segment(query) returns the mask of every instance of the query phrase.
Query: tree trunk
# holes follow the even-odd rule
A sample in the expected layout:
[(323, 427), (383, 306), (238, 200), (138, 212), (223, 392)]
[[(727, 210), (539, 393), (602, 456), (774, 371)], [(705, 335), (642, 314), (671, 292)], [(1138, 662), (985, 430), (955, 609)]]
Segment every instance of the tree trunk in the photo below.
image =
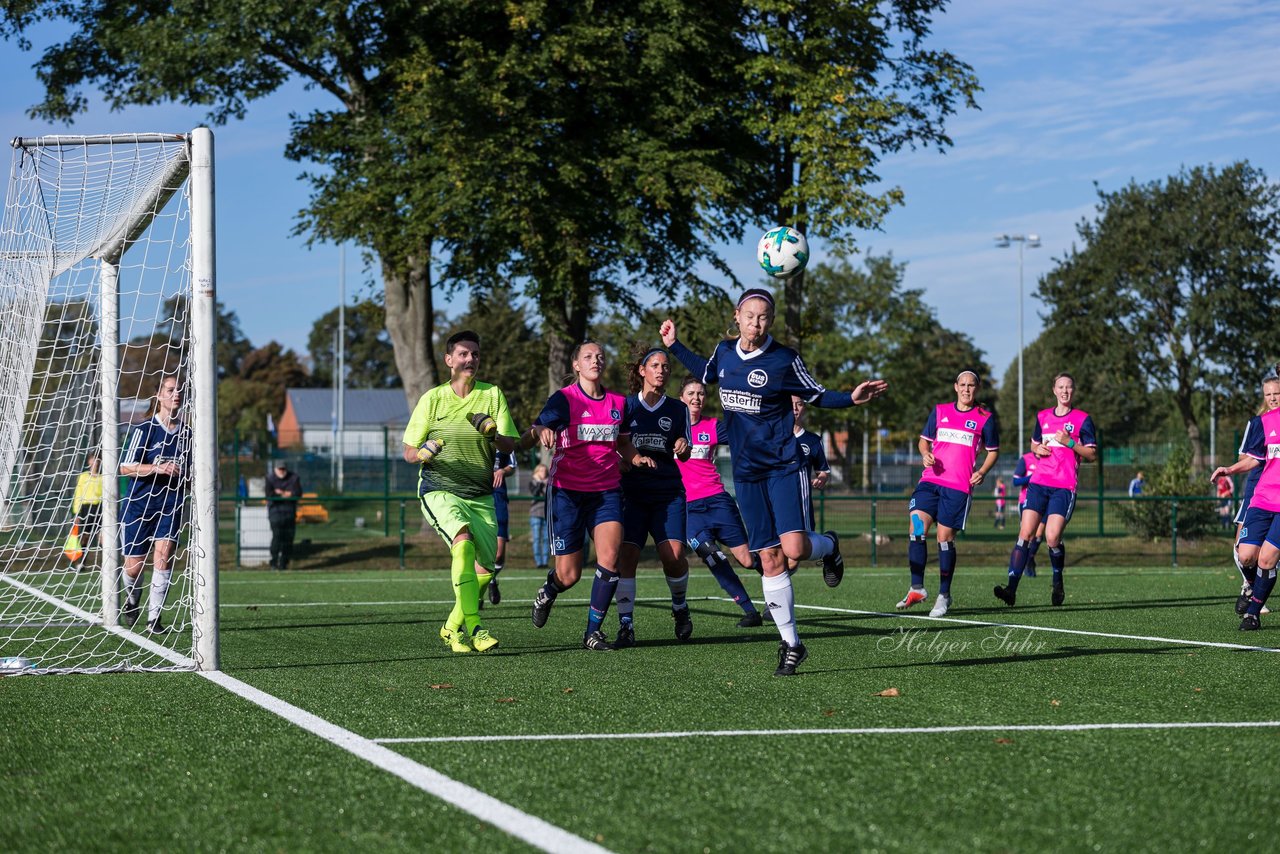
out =
[(567, 299), (564, 295), (542, 297), (539, 308), (544, 321), (544, 333), (548, 348), (548, 395), (565, 386), (565, 379), (572, 374), (572, 353), (574, 348), (585, 339), (591, 311), (590, 269), (580, 268), (569, 272), (572, 290)]
[(380, 258), (385, 292), (385, 324), (392, 343), (396, 364), (410, 408), (414, 407), (425, 392), (441, 382), (434, 351), (434, 312), (428, 252), (424, 256), (414, 255), (392, 261), (385, 257)]
[(1189, 388), (1179, 387), (1175, 397), (1176, 406), (1186, 429), (1191, 448), (1192, 458), (1191, 462), (1193, 473), (1197, 475), (1204, 473), (1204, 452), (1200, 428), (1192, 406), (1192, 394)]

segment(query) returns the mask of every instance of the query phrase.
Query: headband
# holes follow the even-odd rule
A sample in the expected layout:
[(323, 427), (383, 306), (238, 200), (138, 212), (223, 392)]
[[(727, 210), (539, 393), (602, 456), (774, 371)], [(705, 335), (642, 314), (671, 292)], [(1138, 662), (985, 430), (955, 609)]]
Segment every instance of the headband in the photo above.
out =
[(642, 367), (646, 366), (649, 359), (652, 355), (660, 353), (666, 355), (665, 349), (661, 347), (654, 347), (646, 351), (639, 364)]
[(748, 290), (743, 293), (738, 302), (736, 307), (739, 308), (748, 300), (754, 298), (759, 298), (767, 302), (771, 309), (774, 307), (774, 301), (772, 295), (765, 289), (754, 288)]

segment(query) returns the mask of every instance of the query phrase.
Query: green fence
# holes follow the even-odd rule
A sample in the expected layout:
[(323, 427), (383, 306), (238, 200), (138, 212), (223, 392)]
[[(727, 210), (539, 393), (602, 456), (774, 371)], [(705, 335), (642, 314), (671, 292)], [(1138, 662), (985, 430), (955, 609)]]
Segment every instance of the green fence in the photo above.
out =
[[(1064, 539), (1070, 564), (1154, 566), (1163, 565), (1231, 566), (1230, 552), (1234, 529), (1227, 515), (1221, 524), (1192, 538), (1179, 529), (1179, 514), (1185, 519), (1192, 505), (1219, 504), (1213, 496), (1140, 497), (1081, 495)], [(294, 562), (299, 569), (338, 569), (357, 565), (387, 568), (440, 568), (448, 565), (448, 548), (425, 526), (414, 494), (386, 494), (378, 495), (323, 495), (301, 501)], [(842, 550), (850, 566), (905, 566), (909, 495), (815, 495), (817, 529), (835, 531), (841, 536)], [(1017, 502), (1010, 499), (1004, 528), (996, 528), (994, 497), (978, 496), (956, 547), (968, 562), (1003, 563), (1017, 535)], [(510, 497), (508, 566), (524, 566), (532, 564), (527, 495)], [(1120, 508), (1136, 502), (1156, 503), (1169, 515), (1168, 535), (1141, 538), (1126, 531)], [(225, 566), (240, 566), (237, 506), (263, 506), (265, 500), (225, 496), (220, 501), (220, 538)], [(644, 561), (655, 560), (651, 548), (646, 550)]]

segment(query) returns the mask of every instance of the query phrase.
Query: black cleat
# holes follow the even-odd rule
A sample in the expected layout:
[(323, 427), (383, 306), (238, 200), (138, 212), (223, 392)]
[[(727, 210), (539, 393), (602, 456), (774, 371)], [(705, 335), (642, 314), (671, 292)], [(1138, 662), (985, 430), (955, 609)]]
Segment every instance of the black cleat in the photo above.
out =
[(1059, 581), (1053, 585), (1051, 595), (1051, 604), (1054, 606), (1061, 606), (1065, 600), (1065, 592), (1063, 584)]
[(1237, 615), (1242, 616), (1246, 613), (1252, 594), (1252, 590), (1251, 586), (1247, 584), (1243, 584), (1239, 595), (1235, 604), (1235, 610)]
[(500, 604), (501, 596), (498, 580), (497, 573), (494, 573), (490, 582), (488, 589), (488, 598), (491, 604), (496, 605)]
[(540, 628), (545, 625), (549, 617), (550, 612), (555, 600), (555, 596), (548, 596), (544, 588), (540, 588), (536, 595), (532, 608), (532, 622), (535, 627)]
[(126, 601), (123, 611), (125, 626), (131, 629), (136, 625), (140, 615), (140, 602), (131, 602), (127, 600)]
[(1239, 628), (1240, 631), (1256, 631), (1260, 629), (1260, 620), (1258, 616), (1246, 613), (1243, 618)]
[(740, 619), (736, 625), (739, 628), (753, 628), (762, 626), (763, 622), (763, 618), (759, 611), (753, 611), (746, 614)]
[(828, 587), (836, 587), (841, 583), (844, 573), (844, 561), (840, 549), (839, 538), (835, 531), (826, 531), (823, 535), (831, 538), (833, 545), (833, 552), (822, 560), (824, 581)]
[(796, 674), (798, 666), (806, 660), (808, 656), (807, 649), (802, 642), (793, 647), (787, 646), (784, 641), (779, 648), (779, 664), (773, 676), (792, 676)]
[(693, 622), (691, 619), (689, 607), (686, 607), (673, 611), (675, 624), (674, 629), (676, 638), (682, 642), (686, 642), (691, 638), (693, 631)]
[(147, 625), (147, 633), (153, 635), (163, 635), (168, 633), (169, 629), (163, 625), (158, 615), (157, 617), (149, 621)]
[(616, 647), (607, 640), (602, 631), (598, 630), (583, 635), (583, 648), (594, 651), (613, 651)]
[(997, 585), (993, 589), (993, 594), (999, 599), (1009, 606), (1013, 606), (1016, 601), (1016, 591), (1009, 589), (1006, 587)]
[(636, 641), (633, 623), (629, 620), (621, 624), (617, 635), (613, 645), (614, 649), (632, 648), (636, 646)]
[(771, 610), (767, 608), (763, 611), (762, 618), (763, 622), (777, 625)]

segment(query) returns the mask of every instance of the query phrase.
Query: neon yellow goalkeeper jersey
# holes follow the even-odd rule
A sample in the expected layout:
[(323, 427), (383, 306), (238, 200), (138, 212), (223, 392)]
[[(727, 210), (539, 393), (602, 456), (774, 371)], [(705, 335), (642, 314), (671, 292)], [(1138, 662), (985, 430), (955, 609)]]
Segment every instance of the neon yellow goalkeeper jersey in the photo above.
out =
[(405, 431), (403, 443), (417, 448), (430, 438), (443, 443), (442, 451), (420, 469), (419, 494), (443, 490), (461, 498), (477, 498), (493, 493), (494, 445), (477, 431), (468, 420), (473, 413), (483, 412), (494, 418), (499, 434), (516, 439), (518, 435), (503, 392), (492, 384), (476, 382), (471, 392), (464, 398), (459, 397), (448, 383), (432, 388), (422, 396), (415, 407)]

